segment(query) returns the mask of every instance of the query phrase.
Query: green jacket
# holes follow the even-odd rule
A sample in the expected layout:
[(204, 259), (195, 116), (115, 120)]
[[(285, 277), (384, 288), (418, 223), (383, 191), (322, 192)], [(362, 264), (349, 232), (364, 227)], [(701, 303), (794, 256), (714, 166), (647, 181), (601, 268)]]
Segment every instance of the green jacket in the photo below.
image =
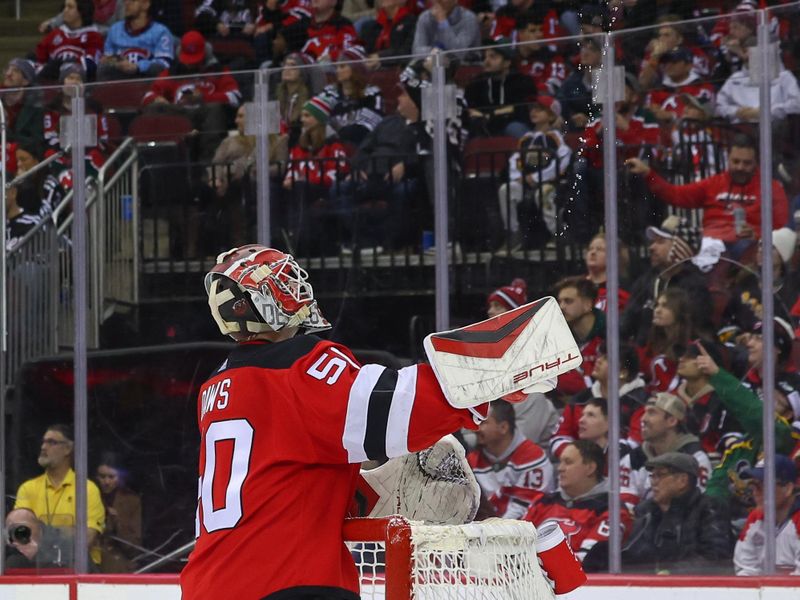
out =
[[(707, 495), (729, 500), (733, 495), (742, 500), (747, 491), (747, 485), (738, 477), (742, 470), (756, 464), (762, 453), (762, 423), (763, 403), (754, 392), (750, 390), (731, 374), (721, 368), (720, 371), (710, 379), (710, 383), (714, 388), (723, 404), (741, 424), (747, 437), (741, 442), (734, 445), (726, 451), (720, 464), (713, 471), (706, 490)], [(775, 425), (776, 452), (788, 454), (792, 450), (794, 443), (790, 424), (783, 417), (776, 417)]]

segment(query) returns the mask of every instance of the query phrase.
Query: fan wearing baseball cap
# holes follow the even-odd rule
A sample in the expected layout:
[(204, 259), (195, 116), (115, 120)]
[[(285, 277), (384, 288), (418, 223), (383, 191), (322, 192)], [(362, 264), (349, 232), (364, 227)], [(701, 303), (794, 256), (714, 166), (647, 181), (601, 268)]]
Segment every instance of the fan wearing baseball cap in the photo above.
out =
[[(776, 413), (790, 422), (800, 419), (800, 375), (791, 360), (795, 337), (791, 324), (783, 318), (776, 316), (773, 320), (773, 352), (776, 371), (775, 377), (776, 391)], [(750, 368), (743, 379), (743, 384), (759, 394), (763, 384), (763, 364), (765, 351), (762, 337), (763, 323), (759, 321), (753, 327), (752, 332), (742, 337), (747, 351), (747, 360)]]
[[(777, 536), (776, 545), (776, 566), (779, 572), (800, 575), (800, 499), (798, 495), (798, 477), (797, 466), (793, 460), (786, 455), (776, 454), (774, 458), (774, 465), (776, 478), (775, 495)], [(764, 491), (765, 463), (762, 458), (755, 466), (743, 470), (740, 477), (751, 486), (756, 506), (750, 513), (737, 541), (734, 552), (734, 564), (737, 575), (746, 575), (755, 576), (764, 574)]]
[(541, 247), (556, 233), (556, 181), (565, 174), (570, 163), (572, 154), (571, 148), (565, 143), (560, 131), (562, 123), (560, 102), (551, 96), (538, 95), (530, 105), (529, 116), (534, 129), (526, 133), (519, 139), (519, 151), (511, 155), (508, 165), (509, 181), (500, 186), (498, 194), (499, 207), (507, 237), (497, 254), (524, 248)]
[(623, 483), (620, 494), (623, 501), (631, 508), (641, 501), (652, 497), (651, 486), (647, 463), (667, 453), (682, 453), (693, 458), (699, 466), (696, 473), (698, 487), (701, 491), (705, 490), (711, 466), (708, 456), (703, 450), (699, 438), (687, 431), (686, 424), (688, 408), (685, 402), (676, 395), (666, 392), (658, 392), (648, 399), (641, 422), (643, 443), (622, 459), (620, 466)]
[(706, 572), (714, 568), (728, 567), (733, 546), (730, 524), (725, 505), (704, 495), (697, 485), (700, 466), (693, 456), (680, 452), (668, 452), (647, 461), (646, 466), (651, 484), (651, 497), (636, 507), (633, 528), (629, 544), (623, 548), (622, 559), (625, 565), (637, 565), (637, 571), (641, 568), (658, 573), (682, 574)]
[(194, 159), (202, 162), (210, 161), (218, 144), (227, 135), (228, 111), (233, 112), (241, 102), (241, 94), (237, 83), (226, 67), (219, 73), (219, 66), (206, 66), (206, 40), (199, 31), (188, 31), (181, 39), (177, 62), (170, 68), (162, 71), (142, 101), (147, 113), (178, 114), (188, 117), (196, 130), (200, 132), (198, 148), (194, 150)]
[(710, 336), (714, 329), (711, 322), (712, 303), (705, 275), (689, 260), (700, 248), (701, 232), (684, 218), (672, 215), (665, 219), (659, 227), (651, 226), (646, 229), (651, 269), (645, 272), (636, 279), (630, 289), (631, 295), (621, 318), (621, 333), (624, 338), (633, 337), (638, 345), (645, 345), (652, 321), (652, 314), (659, 295), (666, 289), (680, 288), (692, 299), (689, 308), (693, 329), (700, 334)]
[(482, 133), (492, 136), (505, 135), (520, 138), (528, 129), (526, 122), (526, 101), (537, 93), (533, 81), (528, 77), (518, 72), (514, 65), (515, 52), (510, 39), (500, 38), (484, 51), (483, 72), (465, 87), (465, 96), (473, 122), (477, 129), (471, 133), (477, 134)]

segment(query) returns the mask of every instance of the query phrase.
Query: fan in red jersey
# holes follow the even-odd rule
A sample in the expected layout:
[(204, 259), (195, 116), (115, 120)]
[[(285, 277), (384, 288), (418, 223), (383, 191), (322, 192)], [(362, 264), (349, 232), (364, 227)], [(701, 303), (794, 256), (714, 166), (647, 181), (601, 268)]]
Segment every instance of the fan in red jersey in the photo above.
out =
[[(604, 451), (596, 444), (588, 440), (578, 440), (568, 445), (562, 452), (557, 469), (558, 490), (541, 498), (531, 506), (524, 519), (531, 522), (540, 529), (551, 523), (557, 523), (566, 537), (571, 548), (587, 572), (603, 570), (607, 567), (607, 544), (610, 531), (608, 505), (608, 483), (603, 474), (605, 462)], [(622, 526), (627, 530), (632, 522), (629, 513), (623, 508), (620, 512)]]
[(397, 370), (375, 364), (359, 365), (349, 348), (312, 335), (330, 327), (318, 307), (307, 273), (287, 253), (251, 244), (222, 254), (205, 280), (211, 312), (221, 331), (239, 342), (222, 364), (200, 388), (197, 413), (201, 437), (196, 522), (196, 546), (181, 576), (183, 600), (234, 598), (238, 600), (340, 599), (355, 600), (359, 597), (359, 578), (353, 559), (343, 541), (342, 526), (359, 483), (360, 462), (399, 457), (428, 448), (443, 436), (461, 428), (475, 429), (488, 412), (485, 403), (457, 409), (448, 401), (430, 365), (415, 365)]

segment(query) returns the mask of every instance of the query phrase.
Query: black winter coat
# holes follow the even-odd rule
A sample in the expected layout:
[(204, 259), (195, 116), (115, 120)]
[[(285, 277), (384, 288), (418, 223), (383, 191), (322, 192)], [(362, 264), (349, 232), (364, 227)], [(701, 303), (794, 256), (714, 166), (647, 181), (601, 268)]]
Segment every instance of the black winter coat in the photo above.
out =
[(418, 146), (419, 128), (412, 124), (407, 124), (404, 118), (398, 115), (391, 115), (381, 120), (374, 130), (368, 134), (361, 144), (352, 160), (354, 169), (363, 171), (370, 175), (376, 175), (383, 176), (389, 173), (394, 165), (399, 162), (406, 163), (406, 175), (411, 175), (413, 170), (417, 168), (418, 161), (417, 150)]
[(488, 135), (502, 135), (505, 127), (512, 121), (528, 122), (529, 103), (534, 100), (536, 93), (535, 84), (531, 78), (515, 71), (511, 71), (503, 77), (492, 76), (484, 73), (467, 85), (464, 93), (469, 109), (475, 109), (482, 112), (486, 118), (485, 125)]
[(695, 573), (720, 573), (731, 569), (731, 559), (734, 541), (726, 508), (722, 502), (704, 495), (698, 488), (694, 489), (673, 500), (667, 512), (663, 513), (653, 499), (647, 500), (636, 507), (633, 530), (622, 552), (622, 560), (626, 571), (633, 570), (646, 572)]

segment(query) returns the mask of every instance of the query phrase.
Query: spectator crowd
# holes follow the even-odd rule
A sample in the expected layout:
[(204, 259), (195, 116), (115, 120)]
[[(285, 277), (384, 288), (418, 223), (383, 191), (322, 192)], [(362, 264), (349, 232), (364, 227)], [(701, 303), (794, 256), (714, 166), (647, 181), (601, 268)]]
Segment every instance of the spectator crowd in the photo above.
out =
[[(71, 187), (70, 158), (62, 153), (62, 119), (71, 115), (71, 98), (82, 83), (105, 82), (88, 88), (87, 113), (97, 116), (97, 144), (86, 153), (89, 176), (100, 168), (122, 138), (130, 121), (120, 122), (116, 106), (102, 104), (108, 87), (149, 77), (151, 84), (131, 101), (140, 114), (187, 122), (183, 160), (213, 166), (209, 169), (190, 169), (190, 225), (175, 224), (184, 243), (172, 253), (211, 255), (252, 230), (255, 143), (243, 141), (231, 156), (228, 130), (246, 138), (244, 127), (236, 124), (237, 110), (253, 95), (252, 67), (272, 68), (272, 96), (279, 102), (279, 130), (270, 140), (275, 233), (284, 237), (295, 253), (322, 255), (419, 247), (420, 231), (429, 228), (433, 190), (432, 123), (422, 118), (424, 89), (431, 86), (433, 55), (442, 52), (448, 81), (459, 86), (447, 126), (449, 174), (454, 181), (465, 175), (466, 157), (499, 140), (508, 163), (494, 166), (490, 191), (498, 200), (471, 217), (487, 229), (474, 247), (506, 255), (566, 240), (588, 243), (603, 217), (602, 109), (593, 99), (592, 80), (602, 62), (601, 32), (616, 32), (616, 61), (626, 69), (624, 97), (616, 106), (619, 157), (628, 190), (619, 197), (622, 237), (627, 243), (644, 243), (646, 226), (659, 224), (668, 213), (704, 209), (702, 235), (722, 241), (736, 256), (758, 237), (760, 192), (753, 145), (727, 147), (737, 134), (757, 137), (759, 88), (748, 62), (755, 40), (758, 7), (753, 1), (656, 4), (651, 0), (617, 3), (450, 0), (381, 0), (374, 6), (353, 0), (198, 0), (177, 6), (157, 0), (65, 0), (61, 13), (41, 23), (42, 38), (37, 47), (7, 64), (0, 94), (8, 119), (8, 175), (24, 175), (24, 153), (38, 163), (56, 153), (35, 182), (28, 180), (8, 227), (11, 242), (53, 212)], [(789, 224), (787, 194), (796, 195), (799, 165), (792, 134), (800, 130), (800, 92), (795, 75), (792, 12), (770, 17), (771, 36), (781, 49), (771, 86), (771, 124), (775, 139), (774, 228)], [(693, 27), (681, 21), (693, 17), (710, 17)], [(39, 89), (40, 84), (62, 86), (59, 93)], [(231, 235), (213, 234), (221, 222)], [(673, 188), (675, 183), (696, 183), (692, 188)]]
[[(475, 438), (466, 437), (470, 460), (484, 497), (480, 515), (559, 523), (586, 570), (604, 570), (607, 564), (609, 471), (618, 470), (622, 481), (623, 567), (648, 573), (764, 572), (763, 361), (767, 352), (775, 357), (778, 567), (800, 575), (800, 506), (797, 471), (800, 454), (800, 377), (798, 370), (797, 218), (800, 213), (800, 95), (796, 33), (800, 11), (773, 14), (768, 23), (780, 62), (771, 78), (770, 123), (760, 123), (758, 75), (751, 65), (759, 6), (752, 2), (627, 0), (623, 2), (423, 0), (197, 0), (174, 30), (159, 20), (165, 7), (150, 0), (65, 0), (61, 14), (41, 24), (43, 39), (29, 54), (8, 62), (0, 95), (8, 120), (8, 147), (7, 236), (9, 248), (57, 211), (73, 184), (60, 130), (77, 88), (86, 83), (151, 79), (137, 103), (140, 115), (187, 120), (186, 159), (192, 164), (191, 211), (201, 218), (184, 220), (184, 245), (171, 251), (189, 257), (210, 255), (252, 237), (256, 172), (269, 177), (275, 230), (293, 253), (305, 257), (425, 250), (419, 236), (433, 220), (433, 125), (423, 107), (435, 64), (441, 57), (447, 81), (458, 86), (445, 126), (451, 201), (463, 207), (465, 245), (476, 228), (485, 233), (471, 247), (499, 257), (521, 258), (567, 239), (585, 249), (585, 272), (550, 283), (583, 356), (581, 368), (559, 378), (555, 390), (513, 406), (498, 398)], [(602, 64), (601, 32), (633, 30), (614, 39), (617, 64), (625, 67), (624, 89), (615, 110), (620, 177), (620, 241), (608, 249), (603, 232), (603, 129), (591, 79)], [(257, 171), (255, 138), (246, 125), (253, 80), (239, 71), (258, 67), (271, 68), (279, 124), (269, 138), (270, 166)], [(762, 248), (762, 193), (757, 142), (759, 125), (773, 130), (772, 248)], [(86, 111), (97, 118), (97, 143), (85, 155), (89, 175), (101, 168), (117, 144), (99, 87), (89, 87)], [(21, 491), (12, 517), (42, 539), (54, 523)], [(609, 374), (605, 341), (608, 302), (619, 303), (621, 372)], [(527, 283), (517, 278), (488, 296), (490, 317), (527, 302)], [(758, 265), (765, 250), (773, 257), (775, 319), (763, 323)], [(90, 528), (121, 533), (125, 494), (118, 493), (102, 507), (96, 488), (97, 514)], [(619, 377), (620, 463), (608, 464), (610, 376)], [(108, 560), (124, 570), (131, 556), (90, 534), (94, 563)], [(607, 294), (606, 254), (618, 251), (622, 275), (616, 299)], [(466, 159), (493, 145), (504, 143), (490, 175)], [(72, 444), (67, 430), (55, 426), (44, 436), (43, 456)], [(44, 482), (45, 498), (70, 481), (65, 469)], [(763, 347), (762, 328), (774, 330), (774, 348)], [(41, 88), (44, 83), (58, 86), (46, 101)], [(717, 17), (687, 25), (685, 19)]]

